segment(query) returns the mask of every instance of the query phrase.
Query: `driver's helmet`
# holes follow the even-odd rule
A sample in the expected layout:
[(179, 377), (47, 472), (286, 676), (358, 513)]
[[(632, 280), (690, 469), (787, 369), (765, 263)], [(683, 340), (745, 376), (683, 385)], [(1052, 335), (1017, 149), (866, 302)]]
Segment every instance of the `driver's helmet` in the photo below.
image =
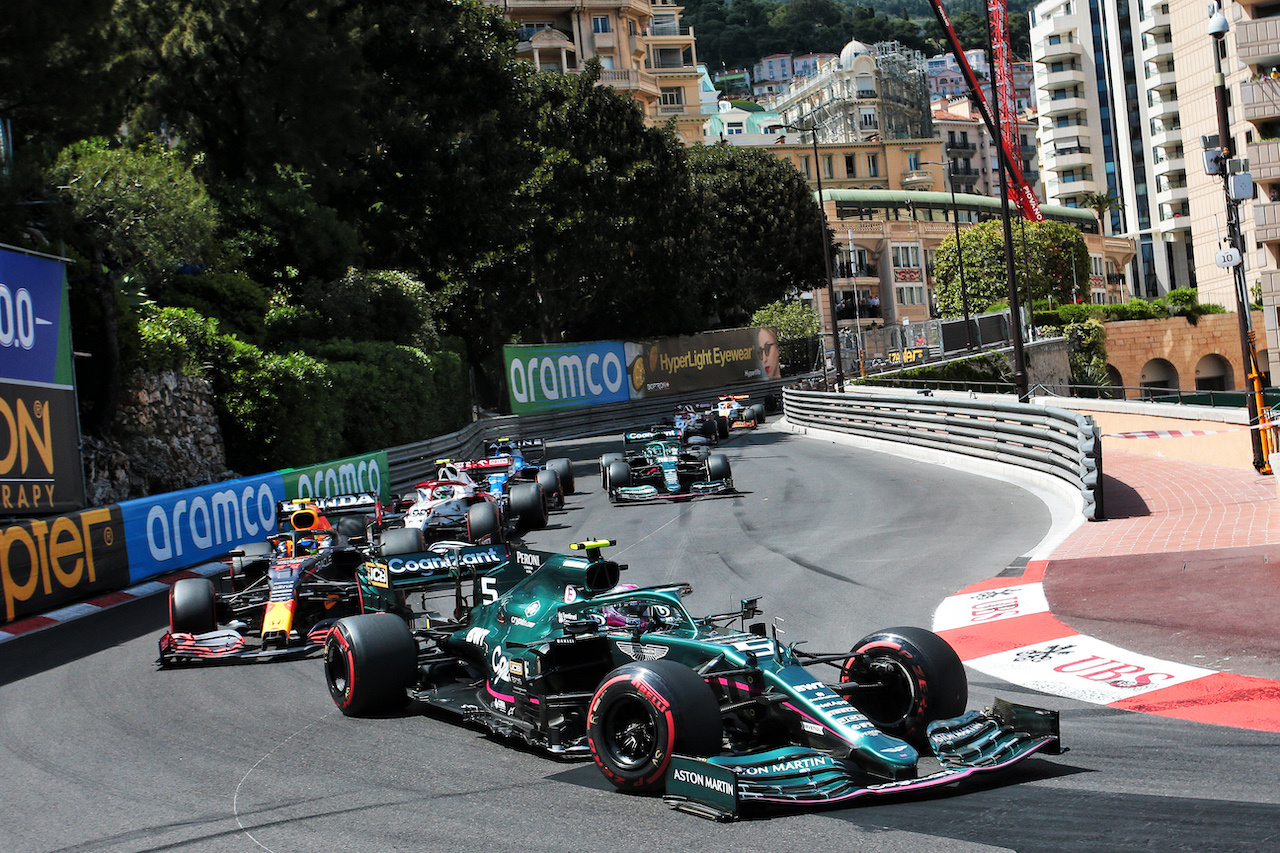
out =
[(294, 556), (305, 556), (314, 555), (318, 550), (317, 539), (308, 537), (297, 540), (294, 550)]
[(446, 484), (441, 484), (434, 487), (432, 494), (432, 500), (445, 500), (453, 497), (453, 489), (452, 485)]
[(654, 613), (652, 606), (649, 602), (641, 601), (631, 601), (620, 604), (614, 605), (605, 605), (601, 610), (606, 626), (648, 631), (660, 626), (661, 622)]

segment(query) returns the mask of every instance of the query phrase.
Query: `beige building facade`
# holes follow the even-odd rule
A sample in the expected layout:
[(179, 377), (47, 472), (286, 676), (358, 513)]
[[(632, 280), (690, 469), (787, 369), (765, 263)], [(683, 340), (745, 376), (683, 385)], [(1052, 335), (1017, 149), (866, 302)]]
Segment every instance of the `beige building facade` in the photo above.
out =
[(698, 67), (694, 30), (682, 23), (683, 7), (666, 0), (585, 0), (576, 3), (563, 0), (485, 0), (519, 25), (518, 56), (544, 71), (579, 73), (589, 59), (598, 58), (602, 66), (601, 82), (631, 96), (642, 106), (647, 123), (658, 126), (673, 120), (678, 137), (687, 144), (701, 140), (703, 119), (700, 86), (702, 75)]

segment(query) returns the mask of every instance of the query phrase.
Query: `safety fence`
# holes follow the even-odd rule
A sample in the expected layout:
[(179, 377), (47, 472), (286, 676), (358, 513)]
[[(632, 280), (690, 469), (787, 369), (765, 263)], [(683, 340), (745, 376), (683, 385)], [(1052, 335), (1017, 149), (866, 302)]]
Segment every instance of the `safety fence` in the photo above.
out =
[(1105, 519), (1103, 504), (1101, 434), (1091, 417), (1066, 410), (991, 398), (941, 396), (929, 393), (891, 394), (861, 391), (833, 393), (787, 389), (783, 395), (784, 414), (792, 424), (848, 434), (871, 440), (904, 444), (1006, 464), (1048, 475), (1080, 489), (1085, 517), (1092, 520)]

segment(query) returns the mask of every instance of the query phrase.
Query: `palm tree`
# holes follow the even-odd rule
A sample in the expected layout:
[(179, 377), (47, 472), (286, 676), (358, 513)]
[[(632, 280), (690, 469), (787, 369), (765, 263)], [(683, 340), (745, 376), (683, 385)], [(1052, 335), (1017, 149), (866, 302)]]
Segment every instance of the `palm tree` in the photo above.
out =
[(1103, 222), (1103, 216), (1113, 210), (1123, 209), (1123, 203), (1111, 191), (1105, 192), (1087, 192), (1082, 195), (1082, 205), (1093, 210), (1098, 218), (1100, 231), (1104, 231)]

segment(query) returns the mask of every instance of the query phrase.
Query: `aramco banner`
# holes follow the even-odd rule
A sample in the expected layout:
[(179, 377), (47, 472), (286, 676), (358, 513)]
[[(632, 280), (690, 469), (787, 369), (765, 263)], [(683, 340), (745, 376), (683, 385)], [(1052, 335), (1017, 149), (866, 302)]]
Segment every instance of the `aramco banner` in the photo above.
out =
[(0, 249), (0, 515), (15, 516), (44, 515), (78, 509), (84, 506), (84, 490), (72, 363), (69, 306), (63, 262), (53, 258)]
[(574, 407), (630, 400), (630, 395), (625, 366), (625, 349), (622, 341), (562, 344), (558, 345), (517, 345), (504, 347), (503, 354), (510, 399), (513, 413), (520, 414), (551, 411)]
[(770, 327), (754, 327), (702, 333), (697, 335), (633, 342), (594, 342), (557, 345), (516, 345), (504, 347), (504, 361), (512, 410), (516, 414), (542, 412), (708, 389), (725, 385), (780, 377), (777, 333)]
[(385, 451), (377, 451), (372, 453), (356, 456), (299, 469), (288, 469), (282, 472), (287, 498), (323, 498), (344, 495), (370, 494), (378, 496), (384, 500), (390, 500), (390, 479), (389, 462)]

